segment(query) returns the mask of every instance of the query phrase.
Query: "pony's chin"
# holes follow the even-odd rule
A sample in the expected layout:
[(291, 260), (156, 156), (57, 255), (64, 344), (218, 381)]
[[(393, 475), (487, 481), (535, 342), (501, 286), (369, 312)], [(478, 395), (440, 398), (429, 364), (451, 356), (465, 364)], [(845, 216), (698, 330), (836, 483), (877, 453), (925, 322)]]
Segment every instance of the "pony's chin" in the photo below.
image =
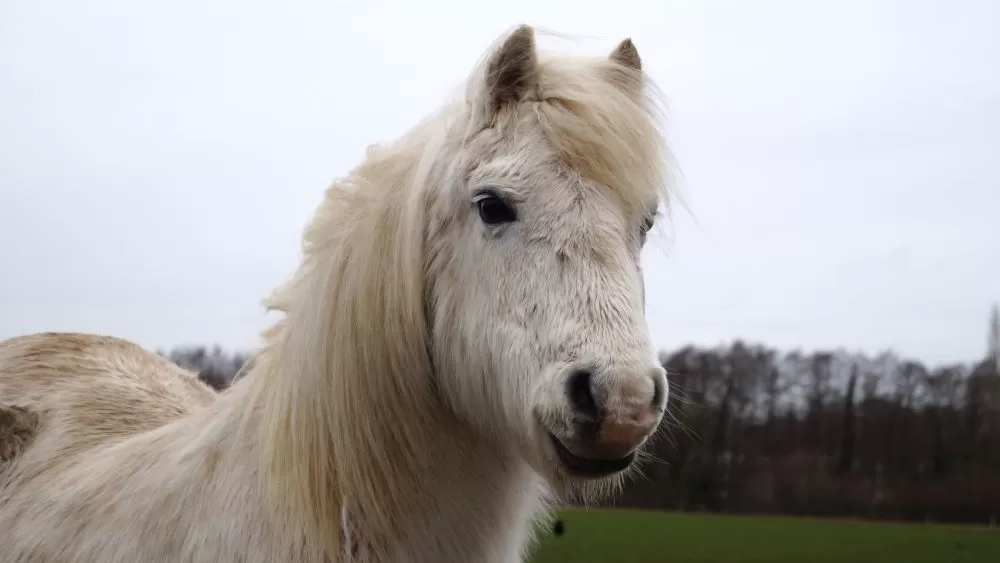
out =
[(550, 501), (561, 504), (597, 505), (615, 494), (622, 486), (629, 471), (627, 470), (597, 478), (581, 478), (571, 476), (560, 467), (556, 466), (545, 478), (546, 488)]

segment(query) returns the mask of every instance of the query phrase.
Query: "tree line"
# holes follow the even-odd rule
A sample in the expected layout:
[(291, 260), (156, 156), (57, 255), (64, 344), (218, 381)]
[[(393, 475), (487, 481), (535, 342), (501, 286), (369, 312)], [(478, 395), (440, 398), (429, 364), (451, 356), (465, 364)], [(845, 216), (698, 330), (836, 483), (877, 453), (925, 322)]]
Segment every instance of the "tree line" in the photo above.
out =
[(654, 462), (643, 465), (643, 474), (628, 485), (617, 505), (646, 508), (860, 517), (923, 521), (992, 522), (1000, 515), (1000, 375), (995, 357), (974, 364), (931, 367), (887, 352), (874, 357), (830, 351), (780, 353), (765, 346), (737, 342), (714, 350), (690, 346), (662, 356), (662, 362), (669, 371), (672, 391), (663, 436), (653, 444)]
[[(739, 341), (714, 348), (691, 346), (661, 353), (661, 362), (668, 371), (671, 389), (667, 415), (647, 459), (612, 504), (631, 508), (860, 517), (879, 519), (995, 523), (1000, 512), (1000, 322), (994, 310), (988, 354), (979, 362), (931, 367), (888, 351), (872, 357), (835, 350), (781, 352), (767, 346)], [(160, 353), (182, 366), (195, 371), (214, 388), (223, 390), (246, 362), (250, 355), (194, 346)]]

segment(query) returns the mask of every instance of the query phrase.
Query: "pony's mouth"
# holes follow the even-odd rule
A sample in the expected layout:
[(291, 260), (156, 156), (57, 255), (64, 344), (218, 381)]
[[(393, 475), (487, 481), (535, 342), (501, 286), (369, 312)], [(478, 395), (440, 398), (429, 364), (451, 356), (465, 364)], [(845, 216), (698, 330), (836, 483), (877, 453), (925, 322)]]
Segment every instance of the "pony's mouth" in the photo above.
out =
[(602, 478), (620, 472), (628, 468), (637, 456), (633, 451), (623, 458), (615, 459), (593, 459), (581, 457), (573, 453), (555, 436), (549, 433), (549, 437), (560, 461), (567, 472), (576, 477), (585, 478)]

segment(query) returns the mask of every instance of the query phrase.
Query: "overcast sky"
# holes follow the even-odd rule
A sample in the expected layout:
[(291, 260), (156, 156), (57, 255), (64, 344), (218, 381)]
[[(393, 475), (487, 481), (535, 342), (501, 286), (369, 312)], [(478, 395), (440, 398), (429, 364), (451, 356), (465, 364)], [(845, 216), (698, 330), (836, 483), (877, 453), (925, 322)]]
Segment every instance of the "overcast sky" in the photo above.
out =
[(786, 348), (840, 347), (869, 353), (887, 348), (934, 363), (975, 360), (984, 354), (989, 307), (1000, 291), (1000, 1), (818, 1), (510, 0), (498, 3), (432, 0), (402, 2), (181, 0), (153, 3), (125, 0), (0, 1), (0, 338), (47, 329), (114, 333), (155, 349), (189, 342), (251, 347), (268, 321), (259, 300), (295, 270), (302, 230), (328, 184), (358, 162), (366, 145), (398, 135), (442, 101), (496, 36), (520, 22), (595, 39), (582, 48), (595, 53), (633, 36), (648, 71), (670, 99), (670, 137), (680, 168), (684, 202), (667, 237), (655, 237), (645, 253), (649, 318), (658, 345), (716, 344), (739, 336)]

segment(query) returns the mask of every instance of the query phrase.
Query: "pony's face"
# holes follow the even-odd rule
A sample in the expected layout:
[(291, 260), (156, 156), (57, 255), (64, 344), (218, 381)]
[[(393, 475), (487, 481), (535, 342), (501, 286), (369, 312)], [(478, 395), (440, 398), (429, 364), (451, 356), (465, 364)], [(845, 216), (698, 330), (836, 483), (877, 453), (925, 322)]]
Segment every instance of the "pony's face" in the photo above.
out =
[[(465, 140), (447, 176), (449, 185), (431, 205), (429, 298), (434, 360), (440, 393), (459, 416), (502, 445), (509, 444), (557, 489), (585, 483), (605, 483), (631, 466), (639, 448), (659, 424), (667, 399), (667, 381), (650, 342), (644, 311), (644, 289), (638, 258), (660, 201), (655, 187), (605, 185), (580, 159), (568, 158), (564, 146), (575, 141), (570, 132), (555, 133), (547, 127), (567, 127), (557, 121), (573, 118), (563, 107), (552, 107), (547, 115), (540, 105), (559, 102), (537, 99), (544, 76), (536, 61), (530, 29), (515, 32), (488, 63), (478, 132)], [(624, 42), (609, 59), (638, 70), (639, 62), (631, 42)], [(641, 176), (607, 174), (606, 178), (628, 179)], [(636, 119), (610, 114), (607, 119)]]

